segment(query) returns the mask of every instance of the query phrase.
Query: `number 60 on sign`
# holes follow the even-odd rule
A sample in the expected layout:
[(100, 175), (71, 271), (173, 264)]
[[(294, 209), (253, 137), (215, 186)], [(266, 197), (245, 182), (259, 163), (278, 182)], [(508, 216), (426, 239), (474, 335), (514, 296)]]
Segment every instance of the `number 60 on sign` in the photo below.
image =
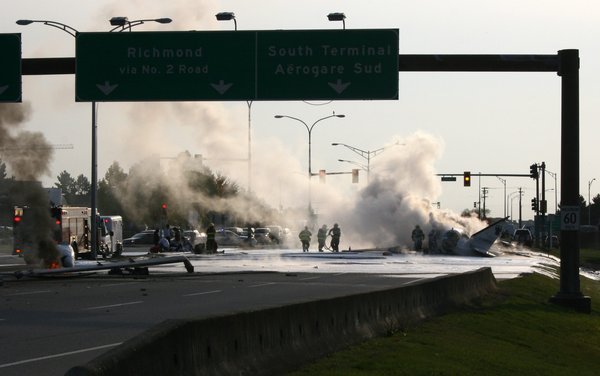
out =
[(575, 231), (579, 230), (580, 220), (580, 208), (576, 206), (567, 206), (565, 207), (561, 207), (561, 230), (570, 231)]

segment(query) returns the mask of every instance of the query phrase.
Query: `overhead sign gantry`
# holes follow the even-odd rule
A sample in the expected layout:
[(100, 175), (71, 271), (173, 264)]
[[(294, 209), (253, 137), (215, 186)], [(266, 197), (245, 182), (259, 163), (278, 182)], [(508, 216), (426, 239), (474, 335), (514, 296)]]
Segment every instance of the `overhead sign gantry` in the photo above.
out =
[(398, 99), (398, 29), (370, 29), (366, 30), (304, 30), (282, 31), (184, 32), (88, 33), (79, 33), (76, 38), (76, 101), (110, 101), (281, 100), (337, 99), (344, 100), (375, 99)]
[(21, 102), (22, 95), (21, 84), (21, 35), (17, 33), (12, 34), (0, 34), (0, 51), (2, 51), (2, 55), (0, 59), (0, 102)]

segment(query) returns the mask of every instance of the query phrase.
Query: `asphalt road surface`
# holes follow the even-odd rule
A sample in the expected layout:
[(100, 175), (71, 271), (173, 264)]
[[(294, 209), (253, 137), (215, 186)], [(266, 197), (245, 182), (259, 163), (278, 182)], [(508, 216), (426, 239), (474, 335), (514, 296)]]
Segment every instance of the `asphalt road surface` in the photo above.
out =
[(535, 271), (553, 274), (547, 266), (557, 262), (544, 256), (521, 253), (492, 258), (412, 255), (384, 255), (380, 252), (352, 253), (303, 253), (298, 250), (229, 250), (217, 255), (188, 255), (195, 269), (195, 273), (187, 273), (182, 263), (151, 267), (149, 276), (122, 275), (116, 277), (103, 272), (39, 278), (14, 278), (12, 271), (23, 267), (21, 258), (0, 254), (0, 271), (3, 281), (0, 291), (0, 324), (3, 349), (0, 353), (0, 375), (62, 375), (73, 366), (83, 364), (126, 340), (167, 319), (212, 316), (395, 287), (436, 276), (463, 272), (490, 265), (497, 279), (512, 278), (521, 273)]

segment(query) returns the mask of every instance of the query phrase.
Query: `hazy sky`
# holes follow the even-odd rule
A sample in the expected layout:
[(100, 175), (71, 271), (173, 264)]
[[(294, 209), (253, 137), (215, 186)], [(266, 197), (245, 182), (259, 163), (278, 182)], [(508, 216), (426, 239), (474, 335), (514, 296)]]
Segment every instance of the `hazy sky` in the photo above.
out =
[[(331, 142), (345, 143), (364, 150), (374, 150), (398, 141), (405, 145), (395, 146), (417, 160), (423, 157), (407, 142), (426, 136), (435, 145), (436, 155), (431, 160), (432, 168), (421, 173), (490, 173), (527, 174), (531, 163), (546, 161), (547, 169), (560, 175), (560, 78), (554, 73), (501, 73), (399, 72), (399, 100), (389, 101), (281, 102), (254, 102), (251, 107), (253, 168), (253, 190), (276, 205), (293, 206), (306, 200), (307, 132), (302, 124), (288, 119), (273, 119), (276, 113), (300, 118), (309, 124), (333, 113), (346, 115), (345, 119), (327, 119), (313, 128), (312, 170), (348, 171), (354, 166), (338, 162), (338, 158), (365, 163), (358, 155)], [(64, 32), (39, 24), (19, 26), (14, 23), (21, 18), (61, 21), (81, 31), (108, 31), (111, 16), (128, 16), (130, 20), (171, 16), (174, 22), (168, 25), (144, 24), (134, 31), (203, 30), (232, 30), (233, 22), (218, 22), (213, 15), (222, 10), (235, 12), (239, 30), (312, 29), (340, 29), (343, 24), (326, 20), (329, 12), (345, 12), (347, 29), (399, 28), (399, 54), (555, 54), (562, 49), (579, 49), (581, 61), (580, 80), (580, 102), (581, 172), (580, 191), (587, 201), (589, 180), (600, 177), (595, 161), (600, 160), (600, 130), (596, 124), (600, 111), (600, 4), (591, 0), (554, 1), (550, 0), (456, 1), (312, 1), (183, 0), (89, 1), (61, 0), (48, 1), (26, 0), (11, 2), (4, 0), (0, 14), (0, 33), (22, 33), (23, 58), (74, 56), (74, 39)], [(127, 170), (136, 161), (153, 154), (169, 158), (184, 150), (213, 159), (247, 157), (248, 106), (246, 102), (189, 102), (181, 103), (100, 103), (99, 108), (99, 177), (116, 160)], [(56, 150), (44, 183), (49, 187), (62, 170), (91, 177), (91, 104), (74, 102), (75, 76), (23, 76), (23, 100), (30, 103), (33, 112), (21, 129), (43, 132), (50, 144), (74, 144), (72, 150)], [(430, 202), (440, 202), (442, 208), (460, 212), (478, 200), (478, 178), (469, 189), (463, 187), (460, 177), (456, 183), (444, 183), (426, 191)], [(489, 187), (487, 206), (496, 217), (504, 214), (504, 186), (495, 176), (481, 179), (481, 187)], [(507, 194), (523, 187), (523, 218), (531, 218), (530, 200), (535, 193), (534, 181), (527, 178), (507, 178)], [(229, 174), (245, 188), (248, 181), (245, 162), (205, 161), (210, 167)], [(353, 192), (366, 185), (366, 175), (361, 172), (361, 183), (353, 186), (349, 175), (327, 176), (327, 184), (342, 192)], [(376, 172), (384, 154), (371, 159), (372, 174)], [(554, 190), (547, 192), (549, 211), (555, 209)], [(600, 180), (591, 185), (592, 198), (600, 191)], [(554, 189), (554, 179), (547, 175), (547, 189)], [(319, 187), (312, 192), (319, 207)], [(517, 216), (517, 199), (513, 200), (513, 214)]]

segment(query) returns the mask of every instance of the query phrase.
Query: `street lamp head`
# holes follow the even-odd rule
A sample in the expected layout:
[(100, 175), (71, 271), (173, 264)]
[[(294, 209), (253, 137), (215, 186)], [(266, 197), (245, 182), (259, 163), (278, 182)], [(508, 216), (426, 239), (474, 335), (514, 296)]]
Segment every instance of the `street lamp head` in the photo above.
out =
[(344, 21), (346, 17), (344, 13), (336, 12), (334, 13), (329, 13), (327, 16), (329, 21)]
[(331, 143), (332, 146), (336, 146), (340, 144), (338, 143)]
[(18, 20), (15, 22), (19, 25), (28, 25), (34, 22), (33, 20), (21, 19), (19, 20)]
[(128, 17), (112, 17), (110, 20), (110, 24), (113, 26), (122, 26), (126, 25), (129, 21), (128, 22)]
[(277, 119), (285, 117), (282, 115), (275, 115), (274, 118), (278, 118)]
[(155, 22), (163, 24), (167, 24), (172, 22), (172, 19), (170, 18), (159, 18), (154, 20)]
[(343, 118), (346, 116), (342, 114), (336, 114), (335, 116), (339, 118)]
[(217, 20), (222, 21), (229, 21), (235, 19), (235, 14), (232, 12), (220, 12), (215, 15), (215, 16)]

